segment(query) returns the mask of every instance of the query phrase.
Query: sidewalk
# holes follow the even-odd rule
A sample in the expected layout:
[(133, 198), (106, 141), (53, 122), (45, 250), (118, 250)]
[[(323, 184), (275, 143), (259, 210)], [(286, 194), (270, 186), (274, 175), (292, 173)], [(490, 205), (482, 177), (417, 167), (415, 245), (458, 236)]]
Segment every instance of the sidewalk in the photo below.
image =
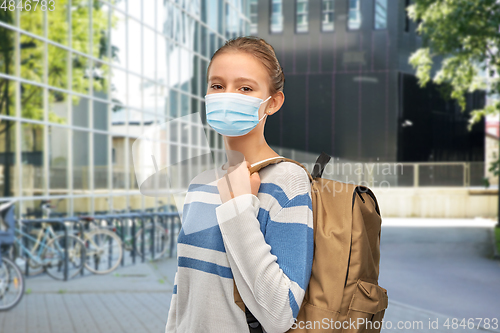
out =
[(120, 267), (115, 271), (107, 275), (90, 275), (86, 271), (86, 276), (75, 278), (67, 282), (55, 280), (47, 276), (32, 277), (26, 280), (26, 294), (18, 306), (7, 312), (0, 312), (0, 332), (17, 333), (63, 333), (90, 332), (115, 333), (138, 332), (164, 332), (173, 288), (173, 281), (176, 270), (176, 259), (169, 259), (151, 263), (142, 263), (130, 266)]

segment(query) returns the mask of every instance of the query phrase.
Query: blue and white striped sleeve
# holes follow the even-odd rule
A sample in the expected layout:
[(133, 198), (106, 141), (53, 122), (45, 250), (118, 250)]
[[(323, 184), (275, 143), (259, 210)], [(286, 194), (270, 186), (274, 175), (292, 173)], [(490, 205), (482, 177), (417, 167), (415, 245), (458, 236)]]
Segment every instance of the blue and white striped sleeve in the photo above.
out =
[(265, 240), (271, 247), (271, 253), (277, 257), (277, 262), (282, 270), (290, 280), (289, 300), (293, 315), (293, 318), (296, 318), (310, 279), (314, 250), (312, 220), (313, 222), (311, 195), (307, 193), (298, 194), (289, 200), (275, 216), (271, 217), (266, 226)]
[(263, 234), (257, 217), (260, 206), (260, 200), (253, 194), (241, 195), (217, 207), (216, 212), (234, 279), (242, 299), (248, 308), (268, 333), (285, 333), (292, 325), (297, 315), (305, 294), (311, 273), (314, 246), (313, 241), (313, 220), (310, 183), (305, 171), (295, 177), (291, 177), (287, 192), (275, 193), (285, 199), (275, 201), (282, 206), (269, 218)]
[(165, 329), (165, 333), (173, 333), (177, 332), (176, 326), (177, 308), (177, 271), (174, 278), (174, 283), (172, 297), (167, 319), (167, 323)]

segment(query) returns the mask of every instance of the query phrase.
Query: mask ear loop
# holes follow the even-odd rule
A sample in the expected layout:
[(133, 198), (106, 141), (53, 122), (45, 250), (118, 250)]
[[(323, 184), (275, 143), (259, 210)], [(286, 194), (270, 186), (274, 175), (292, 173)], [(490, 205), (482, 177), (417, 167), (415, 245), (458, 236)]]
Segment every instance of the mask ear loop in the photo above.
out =
[[(260, 105), (261, 105), (269, 100), (272, 96), (269, 96), (267, 99), (260, 103)], [(267, 112), (266, 114), (265, 112), (263, 117), (259, 119), (259, 122), (267, 116)]]

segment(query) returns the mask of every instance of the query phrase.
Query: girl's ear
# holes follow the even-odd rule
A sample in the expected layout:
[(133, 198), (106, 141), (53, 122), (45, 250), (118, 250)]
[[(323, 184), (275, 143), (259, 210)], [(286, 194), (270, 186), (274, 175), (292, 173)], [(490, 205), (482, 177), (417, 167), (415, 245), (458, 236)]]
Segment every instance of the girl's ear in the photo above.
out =
[(266, 111), (266, 112), (268, 116), (273, 114), (279, 110), (282, 106), (284, 102), (285, 97), (283, 91), (279, 91), (273, 95), (269, 101), (269, 105)]

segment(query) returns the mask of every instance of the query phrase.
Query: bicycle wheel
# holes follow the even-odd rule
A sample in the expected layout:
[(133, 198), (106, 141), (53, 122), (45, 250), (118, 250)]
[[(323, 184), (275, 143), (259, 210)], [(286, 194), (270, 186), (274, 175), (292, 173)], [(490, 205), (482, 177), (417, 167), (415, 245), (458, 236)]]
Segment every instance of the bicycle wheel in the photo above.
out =
[[(158, 259), (164, 255), (170, 247), (170, 239), (168, 229), (166, 229), (161, 225), (155, 225), (154, 233), (152, 238), (151, 232), (152, 230), (152, 224), (148, 224), (145, 228), (146, 232), (144, 236), (144, 250), (146, 258), (150, 258), (153, 248), (153, 236), (154, 238), (154, 250), (155, 252), (154, 259)], [(136, 240), (136, 246), (138, 255), (141, 256), (142, 254), (142, 228), (136, 234), (135, 238)]]
[(95, 274), (106, 274), (116, 269), (120, 264), (123, 254), (123, 250), (121, 240), (115, 233), (104, 229), (96, 229), (84, 234), (84, 238), (86, 247), (86, 256), (85, 265), (86, 269)]
[(72, 235), (67, 235), (67, 241), (64, 235), (59, 235), (49, 241), (45, 247), (41, 257), (44, 268), (48, 275), (55, 279), (62, 280), (64, 279), (64, 271), (66, 255), (65, 249), (67, 246), (68, 270), (68, 279), (75, 277), (84, 268), (85, 252), (85, 245), (82, 240)]
[(0, 263), (0, 311), (4, 311), (8, 310), (12, 308), (18, 304), (22, 298), (24, 294), (25, 285), (24, 278), (21, 271), (17, 265), (9, 259), (3, 256)]
[[(11, 248), (11, 258), (14, 258), (16, 264), (21, 270), (24, 276), (33, 276), (41, 274), (44, 270), (41, 259), (35, 252), (36, 251), (31, 252), (32, 259), (27, 253), (29, 250), (22, 248), (19, 244), (17, 240)], [(34, 241), (28, 240), (27, 248), (33, 248)], [(26, 263), (29, 265), (28, 270), (26, 270)]]

